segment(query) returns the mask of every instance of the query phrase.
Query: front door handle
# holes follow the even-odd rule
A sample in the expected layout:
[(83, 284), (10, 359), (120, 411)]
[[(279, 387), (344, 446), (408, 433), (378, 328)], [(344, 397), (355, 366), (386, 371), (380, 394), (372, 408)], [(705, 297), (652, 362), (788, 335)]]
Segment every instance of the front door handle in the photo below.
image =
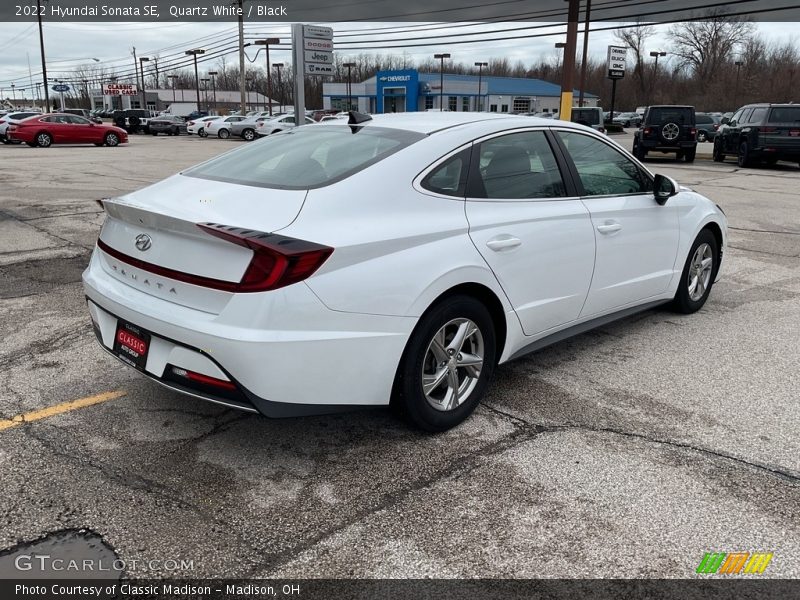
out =
[(511, 249), (520, 246), (522, 241), (518, 238), (507, 235), (502, 235), (490, 240), (486, 243), (487, 247), (495, 251), (501, 251)]
[(622, 225), (617, 222), (609, 221), (602, 225), (598, 225), (597, 228), (598, 231), (603, 234), (610, 234), (618, 232), (622, 229)]

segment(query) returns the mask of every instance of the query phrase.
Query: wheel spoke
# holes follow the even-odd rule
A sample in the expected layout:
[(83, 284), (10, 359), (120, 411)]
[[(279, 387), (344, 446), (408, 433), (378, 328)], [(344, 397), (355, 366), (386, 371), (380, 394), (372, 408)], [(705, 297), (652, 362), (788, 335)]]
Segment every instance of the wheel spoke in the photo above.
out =
[(448, 369), (447, 377), (449, 390), (448, 389), (448, 394), (445, 399), (447, 400), (446, 410), (451, 410), (459, 405), (459, 381), (457, 371), (454, 369)]
[(447, 377), (450, 370), (445, 366), (438, 369), (435, 374), (427, 374), (423, 375), (423, 390), (426, 395), (428, 395), (434, 390), (440, 386)]
[(461, 352), (457, 359), (457, 365), (460, 367), (474, 366), (478, 366), (482, 365), (483, 361), (482, 357), (475, 354)]
[(698, 300), (705, 292), (705, 285), (702, 276), (698, 276), (697, 279), (697, 290), (696, 294)]

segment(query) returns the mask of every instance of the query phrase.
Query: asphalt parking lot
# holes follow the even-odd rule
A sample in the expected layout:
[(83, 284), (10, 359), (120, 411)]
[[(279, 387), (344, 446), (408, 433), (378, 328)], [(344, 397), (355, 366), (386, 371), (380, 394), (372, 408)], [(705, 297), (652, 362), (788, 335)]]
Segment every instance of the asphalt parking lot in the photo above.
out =
[[(332, 416), (274, 421), (206, 404), (162, 389), (103, 353), (93, 338), (80, 280), (103, 218), (95, 199), (134, 190), (243, 142), (208, 139), (135, 136), (121, 148), (0, 146), (0, 371), (0, 539), (0, 576), (15, 575), (13, 557), (55, 543), (72, 545), (76, 554), (106, 552), (126, 562), (127, 576), (230, 577), (692, 577), (705, 552), (765, 551), (775, 555), (762, 577), (800, 577), (800, 210), (798, 165), (746, 169), (699, 159), (692, 165), (657, 158), (647, 164), (712, 198), (727, 212), (731, 227), (723, 274), (702, 311), (689, 317), (655, 309), (599, 329), (498, 368), (487, 402), (463, 425), (441, 436), (416, 432), (384, 410)], [(172, 570), (170, 560), (191, 560), (191, 568)], [(14, 422), (16, 415), (29, 415), (29, 423)]]

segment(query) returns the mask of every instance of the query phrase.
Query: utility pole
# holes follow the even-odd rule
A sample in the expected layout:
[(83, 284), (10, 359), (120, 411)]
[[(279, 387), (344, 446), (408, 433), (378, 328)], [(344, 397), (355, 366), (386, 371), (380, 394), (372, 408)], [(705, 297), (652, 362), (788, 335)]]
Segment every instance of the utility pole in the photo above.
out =
[(583, 50), (581, 68), (581, 72), (579, 92), (579, 99), (578, 106), (583, 108), (584, 104), (585, 84), (586, 80), (588, 53), (588, 47), (591, 7), (591, 0), (586, 0), (586, 7), (584, 31), (583, 42)]
[(564, 54), (559, 118), (563, 120), (570, 121), (573, 101), (575, 58), (577, 42), (577, 34), (580, 3), (580, 0), (569, 0), (568, 16), (567, 39)]
[(659, 57), (664, 57), (667, 53), (664, 51), (652, 51), (648, 53), (650, 56), (655, 58), (653, 77), (653, 80), (651, 86), (651, 94), (650, 103), (654, 103), (655, 96), (657, 75), (658, 69), (658, 61)]
[(214, 112), (217, 113), (217, 108), (216, 89), (215, 78), (219, 73), (216, 71), (211, 71), (208, 73), (211, 78), (213, 91), (213, 98)]
[(291, 27), (292, 35), (293, 58), (294, 80), (294, 104), (295, 124), (299, 126), (304, 124), (305, 110), (305, 73), (302, 67), (305, 63), (303, 37), (303, 24), (299, 23), (293, 23)]
[(45, 49), (43, 37), (42, 14), (41, 0), (37, 0), (37, 14), (40, 44), (40, 48), (42, 68), (42, 73), (46, 108), (45, 112), (49, 112), (50, 108), (49, 99), (49, 92), (47, 82), (47, 75), (45, 53)]
[(239, 43), (239, 55), (240, 77), (240, 113), (243, 117), (247, 112), (246, 107), (247, 103), (246, 92), (245, 56), (244, 49), (243, 0), (237, 0), (239, 11), (238, 23)]
[(144, 71), (144, 63), (151, 60), (147, 57), (140, 57), (139, 60), (140, 65), (141, 83), (142, 88), (141, 90), (142, 100), (142, 104), (141, 109), (147, 109), (146, 96), (145, 82)]
[(283, 113), (283, 90), (281, 80), (281, 70), (284, 66), (284, 63), (275, 63), (273, 66), (275, 67), (278, 79), (278, 93), (280, 105), (279, 112)]

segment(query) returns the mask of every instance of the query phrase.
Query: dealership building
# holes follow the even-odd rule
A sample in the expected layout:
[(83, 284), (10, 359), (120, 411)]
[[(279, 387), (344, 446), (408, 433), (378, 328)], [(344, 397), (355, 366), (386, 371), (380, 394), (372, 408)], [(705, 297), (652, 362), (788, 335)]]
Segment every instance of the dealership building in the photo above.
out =
[[(561, 87), (557, 84), (538, 79), (449, 74), (429, 73), (407, 70), (379, 71), (376, 75), (362, 82), (352, 82), (348, 93), (348, 83), (323, 83), (323, 109), (356, 110), (367, 113), (411, 112), (443, 109), (453, 111), (483, 111), (507, 113), (559, 112)], [(598, 106), (599, 98), (595, 94), (584, 93), (585, 106)], [(578, 99), (578, 90), (573, 93)]]

